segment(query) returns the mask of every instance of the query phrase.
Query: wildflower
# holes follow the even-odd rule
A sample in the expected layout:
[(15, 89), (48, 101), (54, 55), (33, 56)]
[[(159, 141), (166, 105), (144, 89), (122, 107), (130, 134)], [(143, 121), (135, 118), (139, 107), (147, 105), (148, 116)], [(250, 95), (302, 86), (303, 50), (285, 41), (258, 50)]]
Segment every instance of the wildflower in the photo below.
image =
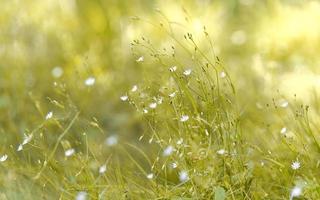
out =
[(183, 73), (185, 76), (189, 76), (191, 74), (192, 70), (190, 69), (188, 69), (183, 72)]
[(128, 96), (126, 95), (122, 96), (119, 98), (123, 101), (127, 101), (128, 100)]
[(176, 96), (176, 92), (174, 92), (170, 94), (169, 95), (170, 98), (174, 98)]
[(107, 146), (113, 146), (117, 144), (118, 142), (118, 137), (115, 135), (111, 135), (113, 136), (109, 136), (106, 140), (105, 142)]
[(170, 73), (171, 72), (175, 72), (177, 69), (177, 67), (175, 66), (173, 66), (169, 68)]
[(288, 101), (285, 100), (280, 103), (280, 107), (284, 108), (288, 107), (289, 104)]
[(22, 151), (23, 150), (23, 146), (24, 145), (20, 144), (17, 149), (17, 151)]
[(7, 160), (8, 156), (9, 155), (5, 154), (0, 157), (0, 162), (3, 162)]
[(162, 104), (163, 100), (163, 99), (164, 98), (160, 97), (157, 102), (159, 103), (157, 104)]
[(51, 73), (54, 78), (60, 78), (63, 74), (63, 69), (59, 66), (57, 66), (53, 68), (51, 72)]
[(294, 170), (296, 170), (300, 168), (301, 166), (300, 162), (298, 161), (294, 161), (293, 163), (292, 161), (291, 168)]
[(23, 139), (22, 145), (25, 145), (31, 141), (33, 136), (31, 133), (30, 135), (25, 135), (24, 137), (24, 141)]
[(167, 146), (163, 152), (163, 156), (169, 156), (173, 153), (174, 149), (174, 147), (170, 145), (168, 147)]
[(217, 151), (217, 154), (222, 155), (224, 155), (226, 153), (225, 149), (221, 149)]
[(139, 57), (136, 61), (137, 62), (143, 62), (144, 60), (144, 56)]
[(99, 167), (99, 173), (102, 174), (106, 172), (107, 168), (107, 166), (105, 165), (103, 165)]
[(189, 120), (189, 116), (187, 115), (182, 115), (180, 119), (181, 122), (185, 122)]
[(95, 78), (93, 77), (88, 77), (85, 81), (85, 85), (88, 86), (93, 86), (95, 83)]
[(149, 173), (148, 175), (147, 173), (147, 178), (149, 179), (153, 179), (154, 175), (153, 173)]
[(292, 190), (290, 196), (290, 200), (291, 200), (295, 197), (299, 197), (300, 196), (302, 192), (302, 188), (298, 186), (295, 186)]
[(75, 152), (76, 151), (72, 148), (65, 151), (65, 156), (68, 157), (72, 156)]
[(225, 78), (226, 76), (226, 74), (223, 70), (220, 74), (221, 79), (222, 78)]
[(132, 92), (136, 92), (138, 88), (137, 85), (134, 85), (131, 90)]
[(155, 109), (157, 107), (157, 103), (153, 102), (155, 103), (152, 103), (148, 106), (152, 109)]
[(182, 171), (180, 171), (179, 174), (179, 178), (180, 182), (185, 182), (189, 180), (188, 172), (184, 170)]
[(283, 127), (280, 132), (281, 134), (285, 134), (287, 130), (287, 128), (285, 127)]
[(143, 113), (146, 114), (148, 113), (148, 110), (147, 109), (143, 109)]
[(83, 191), (82, 191), (78, 192), (78, 193), (76, 197), (76, 200), (86, 200), (87, 198), (87, 193)]
[(181, 145), (183, 142), (183, 138), (181, 138), (177, 141), (177, 145)]
[(177, 168), (177, 163), (173, 162), (171, 165), (171, 166), (173, 169)]
[(47, 120), (51, 119), (53, 115), (53, 112), (51, 111), (48, 113), (47, 114), (45, 118)]

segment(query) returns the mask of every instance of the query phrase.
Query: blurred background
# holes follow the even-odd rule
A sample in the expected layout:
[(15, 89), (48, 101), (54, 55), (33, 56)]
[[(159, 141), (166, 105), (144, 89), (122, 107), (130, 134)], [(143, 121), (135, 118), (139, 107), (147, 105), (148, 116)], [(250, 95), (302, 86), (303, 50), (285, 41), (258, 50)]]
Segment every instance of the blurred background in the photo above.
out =
[[(152, 57), (141, 49), (132, 48), (131, 41), (146, 38), (158, 49), (170, 49), (173, 39), (161, 27), (169, 24), (176, 39), (183, 41), (186, 33), (191, 32), (201, 48), (209, 54), (210, 48), (205, 38), (204, 29), (210, 34), (215, 54), (219, 57), (235, 85), (239, 104), (243, 111), (252, 121), (260, 119), (255, 115), (250, 115), (259, 105), (263, 105), (275, 96), (288, 100), (297, 98), (316, 105), (315, 97), (320, 87), (320, 57), (320, 1), (284, 0), (280, 1), (236, 0), (215, 1), (211, 0), (178, 1), (162, 0), (132, 0), (128, 1), (108, 0), (14, 0), (10, 1), (0, 0), (0, 127), (1, 143), (0, 151), (5, 151), (10, 146), (11, 154), (21, 158), (18, 162), (23, 162), (23, 155), (17, 155), (15, 151), (25, 134), (29, 134), (40, 125), (47, 113), (52, 111), (64, 126), (77, 110), (81, 112), (81, 121), (73, 129), (73, 133), (68, 137), (68, 141), (77, 141), (84, 132), (88, 137), (89, 143), (98, 145), (91, 148), (103, 149), (98, 141), (104, 141), (106, 137), (117, 135), (123, 140), (131, 141), (145, 131), (141, 119), (130, 105), (124, 103), (119, 99), (135, 85), (145, 88), (149, 85), (138, 85), (145, 80), (154, 81), (161, 72), (168, 69), (155, 64)], [(58, 135), (55, 123), (39, 131), (46, 137), (47, 145), (53, 145)], [(37, 162), (42, 153), (34, 151), (26, 162)], [(143, 55), (143, 62), (138, 61)], [(35, 169), (29, 168), (30, 174)], [(40, 142), (37, 148), (42, 149)]]

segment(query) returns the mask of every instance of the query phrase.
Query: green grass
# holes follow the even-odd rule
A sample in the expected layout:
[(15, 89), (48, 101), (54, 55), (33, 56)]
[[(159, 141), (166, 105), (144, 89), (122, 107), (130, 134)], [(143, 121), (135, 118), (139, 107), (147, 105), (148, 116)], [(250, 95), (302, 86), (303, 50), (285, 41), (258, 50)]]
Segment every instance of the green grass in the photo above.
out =
[[(303, 89), (309, 76), (317, 80), (317, 38), (312, 38), (314, 32), (296, 32), (295, 36), (289, 35), (291, 21), (281, 14), (298, 15), (307, 21), (317, 17), (315, 3), (306, 3), (301, 11), (296, 10), (303, 3), (273, 2), (256, 2), (251, 5), (238, 1), (204, 2), (183, 1), (179, 3), (163, 1), (137, 1), (132, 2), (108, 1), (77, 1), (75, 8), (71, 1), (62, 2), (36, 1), (14, 3), (2, 2), (0, 24), (0, 51), (0, 199), (173, 199), (177, 200), (196, 199), (232, 200), (245, 199), (320, 199), (320, 172), (319, 102), (316, 85), (314, 90)], [(262, 33), (268, 26), (280, 29), (269, 37), (286, 45), (275, 44)], [(270, 11), (276, 16), (265, 22)], [(296, 83), (285, 75), (289, 75), (302, 82)], [(209, 23), (203, 27), (202, 20)], [(287, 87), (291, 84), (302, 87)]]

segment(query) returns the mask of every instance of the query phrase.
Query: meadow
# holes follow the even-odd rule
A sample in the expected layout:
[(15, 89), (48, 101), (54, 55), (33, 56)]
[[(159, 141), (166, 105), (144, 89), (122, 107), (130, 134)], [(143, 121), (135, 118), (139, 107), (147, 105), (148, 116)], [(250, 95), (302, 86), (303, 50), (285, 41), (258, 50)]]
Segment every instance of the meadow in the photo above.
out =
[(262, 199), (269, 200), (320, 199), (320, 107), (318, 93), (320, 86), (320, 22), (320, 1), (289, 0), (275, 1), (241, 0), (212, 1), (208, 0), (183, 0), (179, 1), (161, 0), (89, 0), (16, 0), (10, 1), (0, 0), (0, 200), (31, 199), (72, 199), (76, 200), (107, 199), (162, 199), (183, 200), (200, 199), (227, 200), (249, 200)]

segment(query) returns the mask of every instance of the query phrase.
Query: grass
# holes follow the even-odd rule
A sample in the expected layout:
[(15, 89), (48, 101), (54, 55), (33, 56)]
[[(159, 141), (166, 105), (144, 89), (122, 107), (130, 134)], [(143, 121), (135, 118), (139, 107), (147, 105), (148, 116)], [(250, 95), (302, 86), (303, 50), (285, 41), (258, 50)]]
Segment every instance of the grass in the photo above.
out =
[[(307, 96), (285, 92), (279, 82), (285, 75), (295, 70), (288, 65), (306, 63), (303, 59), (317, 61), (307, 50), (298, 53), (288, 50), (293, 44), (301, 44), (299, 38), (287, 43), (288, 49), (271, 51), (269, 46), (256, 55), (254, 43), (262, 42), (253, 36), (266, 28), (257, 25), (259, 21), (264, 22), (265, 9), (270, 9), (281, 17), (277, 10), (296, 13), (294, 5), (283, 3), (255, 3), (257, 21), (248, 24), (247, 31), (235, 31), (237, 20), (245, 20), (247, 5), (240, 2), (210, 2), (198, 10), (193, 2), (186, 1), (182, 4), (190, 9), (183, 8), (181, 12), (173, 12), (177, 3), (165, 5), (158, 1), (161, 8), (150, 13), (140, 11), (139, 1), (135, 4), (112, 2), (107, 7), (104, 1), (77, 2), (77, 8), (59, 4), (39, 3), (32, 14), (31, 7), (36, 5), (36, 1), (22, 4), (26, 11), (20, 11), (15, 3), (3, 3), (4, 22), (1, 26), (4, 33), (0, 38), (9, 53), (0, 53), (2, 60), (0, 64), (0, 134), (2, 138), (0, 152), (0, 199), (173, 199), (177, 200), (198, 199), (230, 200), (245, 199), (320, 199), (319, 166), (320, 140), (318, 132), (319, 110), (317, 91), (306, 91)], [(230, 47), (224, 33), (219, 35), (219, 27), (201, 26), (191, 16), (217, 17), (204, 12), (206, 6), (231, 20), (230, 24), (224, 21), (222, 27), (225, 32), (232, 30), (231, 39), (236, 47)], [(48, 23), (42, 19), (43, 10), (57, 10)], [(313, 17), (313, 3), (307, 3), (300, 15), (308, 11)], [(15, 12), (20, 24), (11, 23), (9, 19)], [(316, 49), (307, 39), (303, 48)], [(184, 17), (184, 21), (174, 21), (170, 15)], [(301, 72), (318, 72), (310, 67)], [(131, 41), (123, 36), (131, 37), (132, 30), (136, 31)], [(128, 20), (132, 12), (141, 14)], [(121, 26), (114, 25), (122, 16)], [(272, 37), (283, 39), (281, 34)], [(153, 5), (145, 3), (143, 8)], [(252, 54), (253, 63), (248, 61)], [(261, 43), (269, 45), (266, 39)]]

